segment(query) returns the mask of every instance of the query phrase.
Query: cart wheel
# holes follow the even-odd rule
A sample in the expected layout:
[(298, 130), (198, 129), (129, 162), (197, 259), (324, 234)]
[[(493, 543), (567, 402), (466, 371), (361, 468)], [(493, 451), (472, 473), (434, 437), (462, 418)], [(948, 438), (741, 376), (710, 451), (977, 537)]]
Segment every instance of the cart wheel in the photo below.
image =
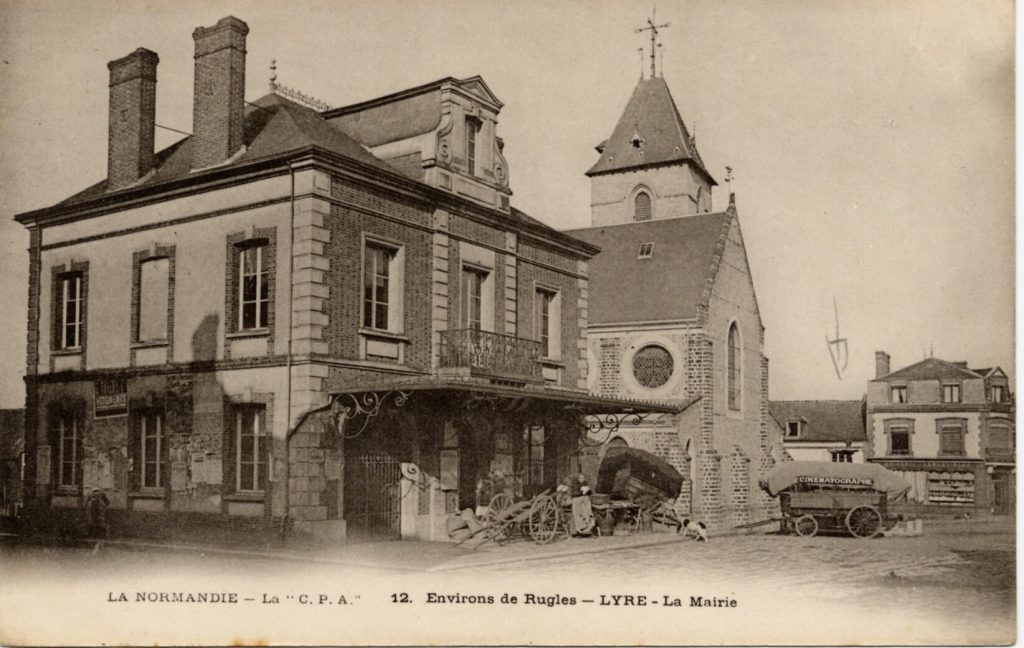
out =
[(817, 520), (813, 515), (805, 514), (798, 518), (793, 523), (793, 527), (798, 536), (805, 537), (812, 537), (816, 535), (819, 529), (819, 525)]
[(529, 519), (529, 530), (531, 538), (538, 544), (548, 544), (557, 537), (559, 529), (560, 515), (559, 509), (553, 499), (545, 496), (537, 499), (531, 507)]
[(496, 523), (501, 514), (511, 508), (514, 504), (513, 496), (506, 492), (502, 492), (495, 495), (490, 502), (488, 508), (488, 512), (485, 520), (491, 527), (488, 531), (489, 537), (497, 541), (505, 539), (506, 533), (505, 525), (500, 525)]
[(849, 511), (846, 517), (846, 525), (848, 530), (854, 537), (866, 539), (873, 537), (878, 534), (882, 526), (882, 517), (879, 511), (875, 507), (866, 505), (857, 507)]

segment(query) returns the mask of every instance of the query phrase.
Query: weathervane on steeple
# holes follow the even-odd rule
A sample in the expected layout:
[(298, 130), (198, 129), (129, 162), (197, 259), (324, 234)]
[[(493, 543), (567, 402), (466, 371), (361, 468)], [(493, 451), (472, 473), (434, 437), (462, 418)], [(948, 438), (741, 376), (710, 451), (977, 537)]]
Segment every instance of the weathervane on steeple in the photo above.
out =
[(651, 78), (656, 77), (656, 52), (660, 46), (657, 41), (658, 30), (669, 27), (671, 23), (655, 24), (655, 14), (656, 8), (653, 8), (651, 17), (647, 21), (646, 27), (636, 29), (634, 33), (641, 33), (645, 31), (650, 31), (651, 44), (650, 48), (651, 70)]

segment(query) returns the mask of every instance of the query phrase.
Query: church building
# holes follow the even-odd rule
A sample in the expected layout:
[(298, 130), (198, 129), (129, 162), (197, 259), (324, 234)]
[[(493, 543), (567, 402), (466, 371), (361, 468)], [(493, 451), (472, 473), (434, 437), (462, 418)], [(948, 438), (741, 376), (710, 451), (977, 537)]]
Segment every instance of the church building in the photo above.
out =
[(764, 332), (733, 193), (725, 211), (712, 211), (712, 190), (717, 184), (700, 156), (665, 80), (652, 69), (649, 78), (641, 78), (609, 138), (596, 147), (600, 157), (587, 173), (591, 180), (591, 227), (567, 232), (602, 249), (590, 263), (587, 341), (590, 390), (602, 395), (676, 403), (681, 413), (650, 416), (638, 427), (616, 431), (583, 465), (595, 469), (608, 447), (626, 445), (654, 452), (676, 467), (685, 477), (676, 512), (704, 521), (711, 528), (725, 529), (770, 517), (772, 502), (756, 485), (774, 462), (768, 408), (768, 361), (764, 354)]

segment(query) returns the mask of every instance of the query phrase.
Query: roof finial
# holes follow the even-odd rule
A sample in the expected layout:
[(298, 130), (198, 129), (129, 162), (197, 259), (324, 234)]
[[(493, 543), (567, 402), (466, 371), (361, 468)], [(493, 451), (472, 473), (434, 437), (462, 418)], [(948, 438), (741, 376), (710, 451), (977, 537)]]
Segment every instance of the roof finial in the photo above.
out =
[(270, 71), (270, 76), (269, 85), (270, 93), (272, 94), (276, 93), (277, 85), (277, 73), (276, 58), (271, 60)]
[(639, 47), (638, 50), (640, 62), (640, 79), (643, 80), (643, 47)]
[(662, 43), (658, 43), (659, 63), (661, 70), (661, 75), (664, 79), (664, 66), (663, 61), (664, 51)]
[(726, 166), (726, 175), (725, 180), (727, 184), (727, 189), (731, 196), (731, 182), (734, 177), (732, 173), (732, 166)]
[(647, 21), (646, 27), (636, 29), (634, 33), (641, 33), (645, 31), (650, 31), (651, 35), (650, 64), (651, 68), (650, 77), (653, 79), (656, 75), (656, 53), (658, 49), (657, 36), (659, 29), (670, 27), (670, 23), (665, 23), (659, 25), (655, 24), (655, 15), (656, 7), (652, 11), (652, 15)]

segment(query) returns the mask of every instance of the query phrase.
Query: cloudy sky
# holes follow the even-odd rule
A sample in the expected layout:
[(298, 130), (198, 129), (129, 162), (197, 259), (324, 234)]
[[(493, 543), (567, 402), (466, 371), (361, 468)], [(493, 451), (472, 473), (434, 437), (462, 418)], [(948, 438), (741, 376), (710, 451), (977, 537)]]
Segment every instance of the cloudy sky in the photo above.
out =
[[(664, 76), (712, 174), (719, 180), (715, 208), (727, 205), (724, 166), (733, 166), (738, 207), (766, 331), (772, 398), (859, 398), (873, 372), (875, 349), (890, 351), (895, 368), (933, 355), (978, 366), (1000, 365), (1012, 373), (1014, 324), (1013, 5), (1009, 0), (799, 1), (661, 0), (656, 19), (672, 24), (663, 33)], [(589, 224), (589, 180), (582, 174), (597, 158), (593, 146), (609, 135), (640, 73), (638, 48), (647, 42), (634, 32), (651, 12), (652, 3), (569, 0), (514, 2), (92, 2), (10, 1), (0, 3), (0, 259), (0, 407), (22, 405), (28, 237), (12, 215), (53, 204), (105, 176), (108, 62), (142, 45), (159, 53), (157, 124), (191, 131), (193, 29), (232, 13), (248, 22), (247, 100), (266, 93), (270, 60), (277, 57), (279, 80), (337, 107), (448, 76), (482, 75), (506, 106), (499, 117), (516, 205), (560, 230)], [(842, 380), (835, 376), (824, 338), (834, 333), (833, 298), (838, 304), (841, 334), (849, 339), (850, 361)], [(182, 136), (158, 129), (158, 149)]]

